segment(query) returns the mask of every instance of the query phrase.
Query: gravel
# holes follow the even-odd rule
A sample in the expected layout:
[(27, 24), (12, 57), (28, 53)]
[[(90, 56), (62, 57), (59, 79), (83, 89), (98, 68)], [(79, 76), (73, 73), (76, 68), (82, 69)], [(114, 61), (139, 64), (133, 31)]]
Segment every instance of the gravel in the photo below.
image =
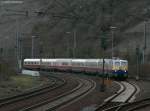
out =
[(90, 76), (78, 75), (79, 76), (82, 78), (86, 78), (86, 79), (88, 78), (93, 80), (96, 81), (97, 85), (97, 87), (93, 92), (89, 94), (79, 101), (76, 102), (72, 104), (67, 107), (64, 107), (60, 109), (57, 110), (60, 111), (71, 111), (69, 110), (74, 111), (93, 111), (96, 107), (98, 105), (102, 103), (104, 99), (110, 96), (119, 90), (119, 87), (117, 83), (116, 85), (113, 81), (111, 85), (112, 86), (107, 86), (105, 92), (100, 92), (100, 86), (99, 86), (101, 82), (101, 79), (99, 78)]
[(144, 80), (134, 81), (136, 80), (130, 80), (136, 83), (139, 87), (140, 89), (140, 93), (136, 95), (136, 100), (140, 100), (146, 98), (150, 98), (150, 86), (149, 88), (150, 84), (150, 81)]

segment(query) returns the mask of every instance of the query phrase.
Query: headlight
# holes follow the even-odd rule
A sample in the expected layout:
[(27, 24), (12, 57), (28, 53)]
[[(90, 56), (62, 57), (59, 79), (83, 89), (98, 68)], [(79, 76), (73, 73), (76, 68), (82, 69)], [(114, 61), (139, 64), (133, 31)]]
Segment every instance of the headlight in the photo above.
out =
[(126, 70), (125, 71), (126, 73)]

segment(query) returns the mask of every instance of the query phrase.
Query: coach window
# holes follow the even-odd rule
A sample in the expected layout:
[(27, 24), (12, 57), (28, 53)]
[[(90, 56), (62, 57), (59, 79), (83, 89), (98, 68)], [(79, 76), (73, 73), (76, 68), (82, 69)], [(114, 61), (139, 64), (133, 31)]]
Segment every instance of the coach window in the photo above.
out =
[(82, 66), (82, 63), (78, 63), (78, 66)]
[(92, 63), (88, 62), (88, 66), (91, 66), (91, 64)]
[(92, 67), (94, 67), (98, 65), (94, 62), (91, 62)]
[(76, 63), (74, 62), (71, 64), (74, 66), (76, 66)]
[(68, 63), (67, 62), (63, 62), (62, 65), (68, 65)]
[(82, 63), (82, 66), (84, 66), (84, 63)]
[(85, 66), (88, 66), (88, 63), (86, 61)]
[(65, 65), (64, 61), (63, 63), (62, 61), (62, 65)]
[(103, 63), (100, 61), (99, 63), (98, 61), (98, 66), (100, 66), (101, 67)]
[(84, 64), (82, 63), (80, 63), (80, 66), (84, 66)]

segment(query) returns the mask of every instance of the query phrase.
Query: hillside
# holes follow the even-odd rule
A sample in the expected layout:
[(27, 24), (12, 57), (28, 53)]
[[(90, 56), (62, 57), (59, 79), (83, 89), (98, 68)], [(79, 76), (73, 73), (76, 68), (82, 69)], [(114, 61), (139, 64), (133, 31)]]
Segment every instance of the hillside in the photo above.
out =
[[(102, 1), (94, 0), (88, 0), (88, 2), (83, 0), (74, 1), (70, 0), (65, 0), (60, 2), (59, 1), (55, 1), (46, 14), (49, 16), (49, 22), (36, 24), (33, 29), (33, 33), (37, 33), (41, 36), (40, 41), (42, 41), (44, 45), (42, 46), (42, 50), (43, 56), (58, 57), (68, 57), (73, 55), (73, 39), (75, 34), (77, 40), (76, 43), (76, 57), (87, 57), (85, 58), (94, 57), (102, 57), (101, 46), (101, 34), (102, 36), (101, 29), (105, 26), (107, 35), (106, 33), (108, 47), (106, 52), (107, 56), (111, 56), (111, 32), (110, 27), (113, 26), (117, 27), (114, 32), (114, 44), (116, 48), (116, 57), (119, 50), (120, 52), (122, 49), (116, 47), (122, 46), (125, 51), (128, 50), (127, 44), (129, 39), (124, 32), (129, 28), (131, 28), (142, 21), (149, 16), (148, 7), (149, 9), (149, 2), (145, 0), (146, 1), (134, 0), (135, 1), (111, 0)], [(133, 37), (133, 43), (135, 39), (140, 41), (140, 38)], [(128, 38), (127, 43), (123, 42)], [(126, 44), (123, 47), (122, 44)]]
[[(54, 0), (27, 0), (20, 4), (2, 4), (2, 8), (0, 10), (2, 12), (0, 18), (1, 22), (0, 29), (0, 40), (2, 49), (1, 54), (5, 57), (15, 57), (16, 53), (15, 53), (18, 48), (15, 44), (16, 44), (16, 36), (18, 36), (21, 40), (20, 44), (22, 51), (23, 58), (31, 57), (31, 36), (37, 36), (37, 39), (34, 40), (36, 44), (34, 50), (35, 57), (73, 57), (74, 37), (76, 37), (75, 57), (82, 58), (95, 58), (102, 57), (101, 40), (102, 32), (101, 34), (101, 29), (105, 27), (106, 31), (107, 45), (106, 56), (109, 57), (111, 56), (111, 32), (110, 27), (113, 26), (117, 27), (114, 31), (114, 50), (115, 48), (114, 56), (120, 56), (128, 58), (136, 53), (134, 52), (137, 42), (134, 41), (141, 41), (141, 37), (137, 36), (133, 34), (127, 34), (125, 33), (127, 29), (131, 29), (136, 25), (150, 16), (149, 11), (150, 2), (147, 0), (133, 0), (135, 1), (127, 0), (79, 0), (60, 0), (62, 1)], [(131, 44), (134, 43), (133, 47), (128, 46), (128, 43)]]

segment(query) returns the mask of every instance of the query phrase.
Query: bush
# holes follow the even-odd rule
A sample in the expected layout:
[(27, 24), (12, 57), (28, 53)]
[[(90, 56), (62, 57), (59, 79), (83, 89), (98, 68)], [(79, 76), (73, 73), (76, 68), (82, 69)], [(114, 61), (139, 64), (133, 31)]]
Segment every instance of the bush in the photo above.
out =
[(8, 80), (10, 76), (10, 75), (15, 74), (15, 72), (11, 67), (9, 63), (10, 62), (3, 61), (5, 60), (0, 60), (0, 79), (1, 81), (6, 80)]
[[(140, 75), (138, 76), (145, 78), (150, 77), (150, 64), (141, 64), (140, 67), (139, 72), (140, 70)], [(137, 65), (129, 65), (129, 77), (135, 77), (137, 74)]]
[(141, 76), (144, 77), (150, 77), (150, 64), (142, 64), (141, 67)]

